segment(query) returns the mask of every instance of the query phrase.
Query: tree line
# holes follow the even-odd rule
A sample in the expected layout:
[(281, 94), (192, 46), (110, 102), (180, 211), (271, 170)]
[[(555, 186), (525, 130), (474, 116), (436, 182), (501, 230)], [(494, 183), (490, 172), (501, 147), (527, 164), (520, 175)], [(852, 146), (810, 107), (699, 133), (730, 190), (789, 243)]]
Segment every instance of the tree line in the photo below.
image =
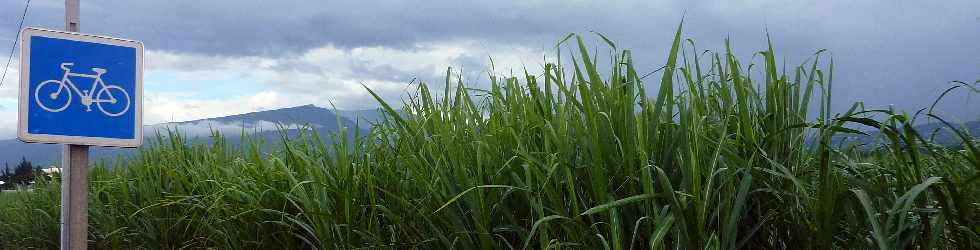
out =
[(42, 175), (40, 165), (34, 165), (25, 158), (23, 158), (16, 166), (12, 167), (8, 163), (4, 163), (3, 169), (0, 172), (0, 189), (13, 189), (19, 186), (26, 186), (31, 184), (34, 180), (36, 176)]

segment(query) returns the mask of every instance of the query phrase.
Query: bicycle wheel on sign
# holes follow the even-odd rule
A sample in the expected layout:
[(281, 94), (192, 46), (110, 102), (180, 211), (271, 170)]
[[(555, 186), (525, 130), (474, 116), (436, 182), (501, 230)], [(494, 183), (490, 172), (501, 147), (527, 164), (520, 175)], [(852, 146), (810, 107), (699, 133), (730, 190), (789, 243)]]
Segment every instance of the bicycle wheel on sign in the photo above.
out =
[(72, 93), (68, 86), (57, 80), (48, 80), (39, 84), (36, 88), (34, 94), (34, 99), (38, 106), (49, 112), (59, 112), (65, 109), (70, 105), (72, 98)]
[(126, 113), (130, 107), (130, 97), (126, 91), (120, 87), (115, 85), (107, 85), (99, 91), (96, 95), (95, 101), (99, 109), (105, 114), (109, 116), (119, 116)]

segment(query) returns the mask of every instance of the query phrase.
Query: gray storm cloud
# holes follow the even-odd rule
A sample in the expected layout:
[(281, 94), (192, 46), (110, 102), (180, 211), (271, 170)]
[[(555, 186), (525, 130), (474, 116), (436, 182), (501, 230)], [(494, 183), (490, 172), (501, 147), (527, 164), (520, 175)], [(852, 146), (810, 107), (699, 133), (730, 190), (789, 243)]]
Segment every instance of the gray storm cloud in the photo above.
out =
[[(939, 3), (876, 1), (853, 3), (849, 1), (790, 2), (772, 1), (675, 3), (654, 1), (426, 1), (422, 2), (386, 1), (367, 3), (359, 1), (128, 1), (82, 0), (82, 31), (141, 39), (151, 49), (187, 54), (215, 55), (225, 57), (256, 56), (283, 57), (296, 56), (326, 45), (348, 48), (372, 46), (401, 49), (428, 42), (463, 40), (499, 44), (519, 44), (530, 48), (548, 50), (566, 33), (600, 32), (618, 42), (619, 47), (633, 49), (642, 71), (656, 69), (663, 63), (671, 33), (683, 16), (686, 36), (697, 40), (698, 49), (721, 50), (724, 38), (731, 38), (738, 54), (746, 58), (764, 48), (767, 31), (781, 56), (790, 65), (800, 63), (818, 49), (828, 49), (835, 62), (835, 109), (842, 110), (854, 101), (864, 101), (868, 107), (894, 106), (910, 111), (927, 106), (955, 80), (972, 82), (980, 78), (980, 1), (946, 1)], [(38, 2), (32, 8), (27, 21), (29, 26), (61, 28), (61, 1)], [(966, 93), (953, 93), (939, 107), (950, 115), (966, 120), (978, 119), (979, 107)], [(12, 37), (23, 1), (3, 1), (0, 5), (0, 38)], [(397, 70), (377, 66), (358, 73), (384, 79)]]

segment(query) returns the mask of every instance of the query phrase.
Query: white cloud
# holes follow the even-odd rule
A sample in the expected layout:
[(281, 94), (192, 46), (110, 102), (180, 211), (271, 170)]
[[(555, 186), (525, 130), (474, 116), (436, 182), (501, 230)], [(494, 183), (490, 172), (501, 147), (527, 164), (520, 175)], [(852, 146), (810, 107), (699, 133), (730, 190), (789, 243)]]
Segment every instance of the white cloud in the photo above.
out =
[(15, 137), (16, 133), (17, 119), (17, 93), (19, 82), (19, 76), (18, 65), (15, 60), (18, 58), (14, 58), (7, 70), (6, 78), (3, 80), (3, 84), (0, 88), (0, 139)]
[(194, 99), (190, 93), (182, 92), (166, 92), (164, 93), (147, 93), (144, 102), (144, 124), (153, 124), (171, 122), (176, 122), (238, 114), (276, 107), (288, 106), (292, 104), (289, 99), (277, 92), (260, 92), (254, 94), (225, 99)]
[(4, 109), (0, 110), (0, 128), (0, 139), (11, 138), (16, 137), (17, 115), (16, 110), (10, 108), (5, 106)]
[[(448, 67), (465, 68), (464, 77), (486, 78), (486, 73), (476, 73), (490, 69), (490, 57), (492, 53), (496, 72), (522, 72), (525, 66), (533, 72), (539, 72), (543, 51), (516, 45), (482, 45), (473, 41), (448, 41), (418, 44), (407, 48), (373, 47), (343, 48), (331, 45), (322, 46), (292, 57), (225, 57), (157, 51), (147, 52), (147, 70), (173, 72), (176, 84), (180, 84), (183, 90), (175, 92), (148, 93), (145, 106), (147, 123), (188, 120), (241, 113), (258, 110), (309, 104), (346, 109), (376, 108), (376, 102), (364, 88), (362, 83), (380, 94), (390, 102), (398, 103), (397, 99), (410, 89), (407, 84), (414, 78), (434, 82), (438, 88)], [(195, 84), (230, 75), (256, 82), (261, 87), (258, 92), (229, 97), (213, 93), (195, 93)], [(148, 86), (159, 83), (147, 82)]]
[[(308, 128), (308, 126), (299, 124), (282, 124), (275, 122), (261, 120), (256, 122), (246, 123), (225, 123), (205, 121), (182, 123), (172, 123), (158, 124), (144, 127), (144, 133), (148, 135), (158, 132), (164, 132), (167, 130), (178, 130), (182, 135), (190, 137), (205, 137), (210, 136), (214, 131), (219, 132), (225, 135), (233, 135), (240, 134), (243, 130), (247, 133), (270, 131), (276, 131), (280, 125), (286, 128)], [(316, 125), (312, 128), (319, 128), (319, 125)]]
[[(14, 58), (12, 64), (5, 70), (7, 71), (6, 76), (3, 80), (2, 86), (0, 86), (0, 100), (7, 99), (12, 99), (16, 100), (17, 96), (17, 91), (19, 83), (19, 64), (16, 62), (17, 58)], [(2, 74), (3, 69), (0, 67), (0, 74)]]

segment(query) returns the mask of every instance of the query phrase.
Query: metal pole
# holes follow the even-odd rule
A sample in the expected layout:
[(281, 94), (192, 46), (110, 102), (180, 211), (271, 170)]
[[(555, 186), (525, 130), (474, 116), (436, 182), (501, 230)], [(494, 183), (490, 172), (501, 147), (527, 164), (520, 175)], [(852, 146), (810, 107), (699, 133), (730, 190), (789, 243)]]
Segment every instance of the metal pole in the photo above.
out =
[(87, 168), (89, 152), (89, 147), (84, 145), (69, 145), (63, 145), (62, 170), (62, 180), (61, 249), (87, 249), (87, 244)]
[[(87, 249), (87, 196), (88, 192), (87, 183), (87, 177), (89, 146), (65, 144), (63, 148), (62, 163), (61, 232), (61, 249)], [(66, 30), (70, 32), (79, 32), (80, 26), (80, 0), (65, 0), (65, 20)]]
[(65, 17), (66, 27), (67, 31), (74, 32), (79, 32), (80, 26), (79, 28), (80, 18), (80, 5), (79, 0), (65, 0), (65, 12), (66, 10)]

